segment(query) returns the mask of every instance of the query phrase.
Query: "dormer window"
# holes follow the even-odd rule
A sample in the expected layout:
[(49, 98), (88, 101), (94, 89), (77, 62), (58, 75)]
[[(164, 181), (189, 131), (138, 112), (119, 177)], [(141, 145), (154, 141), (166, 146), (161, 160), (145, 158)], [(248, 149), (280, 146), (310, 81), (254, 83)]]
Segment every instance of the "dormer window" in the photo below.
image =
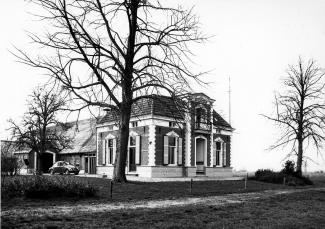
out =
[(169, 122), (169, 127), (175, 128), (177, 126), (176, 122)]
[(207, 113), (206, 109), (202, 107), (198, 107), (197, 109), (196, 107), (196, 123), (207, 123)]
[(200, 105), (195, 109), (195, 128), (198, 129), (205, 130), (209, 130), (210, 128), (209, 122), (208, 121), (208, 117), (207, 110), (204, 106)]
[(132, 128), (137, 127), (138, 127), (138, 122), (136, 121), (132, 122), (131, 123)]

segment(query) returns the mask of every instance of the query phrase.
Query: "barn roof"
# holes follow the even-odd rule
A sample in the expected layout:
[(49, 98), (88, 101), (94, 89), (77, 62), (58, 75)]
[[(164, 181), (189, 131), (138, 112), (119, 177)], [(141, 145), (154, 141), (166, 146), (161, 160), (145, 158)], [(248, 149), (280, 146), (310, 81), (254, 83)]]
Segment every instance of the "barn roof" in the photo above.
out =
[(72, 139), (72, 142), (69, 148), (64, 149), (58, 153), (61, 154), (82, 153), (92, 153), (96, 152), (96, 130), (95, 128), (96, 124), (96, 120), (94, 119), (84, 119), (86, 120), (81, 120), (67, 123), (68, 127), (68, 129), (64, 131), (66, 136)]

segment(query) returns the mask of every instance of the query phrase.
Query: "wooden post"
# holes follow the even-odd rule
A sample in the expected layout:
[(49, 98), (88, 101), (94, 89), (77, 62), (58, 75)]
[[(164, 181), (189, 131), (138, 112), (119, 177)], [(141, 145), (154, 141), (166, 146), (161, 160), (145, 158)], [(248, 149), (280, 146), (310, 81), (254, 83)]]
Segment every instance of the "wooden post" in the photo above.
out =
[(284, 177), (283, 180), (283, 185), (286, 185), (286, 177)]
[(190, 184), (190, 194), (192, 194), (192, 189), (193, 183), (193, 179), (191, 177)]
[(245, 182), (244, 187), (246, 190), (247, 186), (247, 175), (245, 178)]
[(113, 193), (113, 182), (114, 181), (110, 180), (110, 199), (112, 199)]

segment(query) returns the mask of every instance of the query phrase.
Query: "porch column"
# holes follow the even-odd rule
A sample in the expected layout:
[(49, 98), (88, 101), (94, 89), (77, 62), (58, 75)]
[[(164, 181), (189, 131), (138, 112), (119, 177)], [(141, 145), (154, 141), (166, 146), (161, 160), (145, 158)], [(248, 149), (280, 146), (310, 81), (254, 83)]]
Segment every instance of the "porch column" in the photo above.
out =
[(211, 117), (210, 116), (211, 128), (210, 144), (210, 167), (213, 167), (213, 105), (211, 102), (211, 109), (210, 113), (211, 111), (210, 115)]
[(36, 172), (37, 168), (37, 152), (34, 152), (34, 169)]
[(185, 130), (185, 166), (190, 167), (191, 165), (191, 134), (192, 136), (191, 129), (191, 118), (190, 114), (186, 113), (185, 118), (186, 125)]

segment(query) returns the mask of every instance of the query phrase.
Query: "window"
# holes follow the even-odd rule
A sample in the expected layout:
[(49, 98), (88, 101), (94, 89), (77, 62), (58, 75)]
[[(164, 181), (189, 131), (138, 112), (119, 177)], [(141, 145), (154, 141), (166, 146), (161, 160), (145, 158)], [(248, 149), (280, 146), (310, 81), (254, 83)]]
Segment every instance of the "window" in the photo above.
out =
[(221, 154), (221, 142), (216, 142), (216, 166), (220, 166), (221, 165), (220, 160), (221, 156), (220, 158)]
[(115, 160), (116, 148), (116, 138), (112, 135), (108, 136), (107, 136), (105, 140), (103, 140), (103, 146), (102, 163), (103, 165), (107, 164), (112, 165), (110, 164), (114, 164)]
[(114, 163), (113, 158), (114, 145), (113, 144), (113, 139), (108, 139), (108, 148), (107, 153), (108, 153), (107, 157), (108, 161), (108, 164), (112, 164)]
[(166, 165), (182, 165), (183, 163), (183, 158), (182, 152), (183, 154), (182, 147), (182, 138), (179, 138), (177, 134), (173, 133), (173, 131), (170, 133), (166, 135), (168, 136), (164, 136), (164, 147), (163, 164)]
[(206, 123), (206, 109), (200, 107), (196, 109), (196, 123)]
[(172, 127), (173, 128), (177, 126), (176, 122), (169, 122), (169, 127)]
[(130, 172), (135, 171), (136, 171), (136, 165), (140, 165), (141, 163), (141, 153), (140, 149), (141, 141), (140, 135), (132, 135), (129, 137), (128, 156), (128, 164), (129, 170)]
[(202, 129), (206, 130), (210, 129), (209, 123), (207, 117), (207, 112), (206, 108), (199, 106), (199, 107), (195, 109), (195, 125), (196, 129)]
[(129, 146), (131, 147), (135, 147), (136, 145), (136, 140), (135, 136), (130, 136), (130, 141)]
[(138, 122), (136, 121), (132, 122), (131, 121), (131, 125), (134, 129), (134, 127), (138, 127)]
[(169, 137), (168, 142), (168, 164), (175, 164), (176, 148), (176, 137)]
[(227, 158), (226, 151), (226, 142), (224, 142), (223, 145), (223, 166), (227, 166), (227, 161), (226, 156)]

